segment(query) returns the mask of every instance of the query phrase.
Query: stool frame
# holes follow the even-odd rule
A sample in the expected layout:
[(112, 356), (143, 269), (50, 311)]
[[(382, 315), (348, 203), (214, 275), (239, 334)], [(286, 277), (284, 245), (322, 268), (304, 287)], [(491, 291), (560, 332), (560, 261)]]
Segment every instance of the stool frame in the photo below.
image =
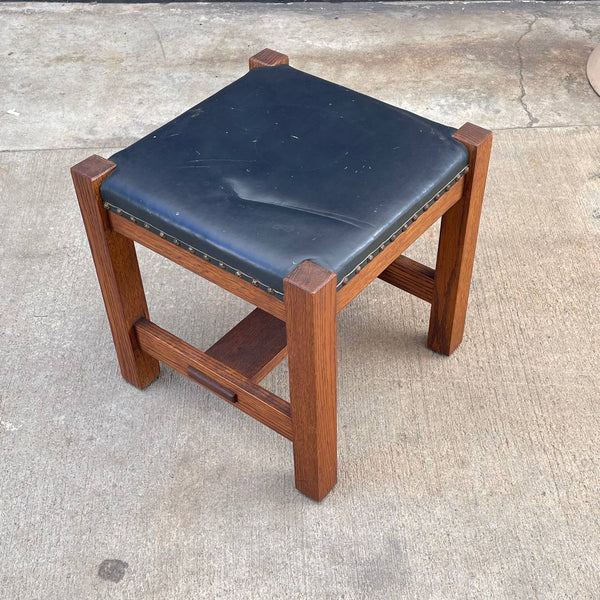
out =
[[(105, 209), (99, 186), (117, 165), (95, 154), (74, 166), (71, 172), (108, 317), (122, 375), (129, 382), (142, 390), (159, 376), (159, 362), (166, 364), (292, 441), (296, 488), (309, 497), (320, 502), (337, 482), (337, 428), (336, 383), (337, 358), (336, 315), (377, 277), (432, 304), (427, 346), (440, 354), (450, 355), (462, 341), (479, 224), (493, 133), (467, 122), (452, 137), (464, 144), (469, 152), (469, 171), (401, 233), (378, 252), (344, 287), (336, 288), (337, 275), (310, 261), (303, 262), (285, 278), (283, 301), (178, 245), (151, 232), (135, 221)], [(258, 307), (204, 353), (151, 322), (135, 250), (135, 241)], [(435, 270), (401, 254), (440, 217), (442, 222)], [(287, 355), (289, 363), (289, 403), (258, 384)], [(267, 48), (250, 59), (250, 68), (289, 64), (288, 57)]]

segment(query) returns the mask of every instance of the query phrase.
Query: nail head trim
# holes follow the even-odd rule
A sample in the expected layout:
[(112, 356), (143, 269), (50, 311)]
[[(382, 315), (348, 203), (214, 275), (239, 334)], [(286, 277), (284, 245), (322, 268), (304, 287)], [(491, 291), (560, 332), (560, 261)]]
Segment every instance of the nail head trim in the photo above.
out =
[[(420, 215), (428, 210), (431, 206), (437, 200), (468, 172), (468, 166), (461, 171), (454, 178), (433, 196), (413, 214), (395, 231), (346, 275), (340, 279), (337, 288), (343, 287), (356, 274), (360, 272), (365, 264), (372, 261), (375, 254), (383, 251), (389, 243), (395, 241), (400, 233), (406, 231), (411, 223), (417, 220)], [(204, 260), (210, 263), (215, 264), (222, 268), (270, 294), (276, 295), (283, 299), (283, 292), (275, 289), (217, 259), (191, 246), (186, 244), (188, 252), (199, 256)], [(122, 209), (112, 205), (108, 202), (103, 202), (104, 208), (121, 215), (125, 214), (133, 223), (140, 225), (165, 239), (168, 235), (163, 231), (138, 217), (128, 213)], [(177, 238), (169, 236), (174, 245), (179, 246), (183, 243)]]

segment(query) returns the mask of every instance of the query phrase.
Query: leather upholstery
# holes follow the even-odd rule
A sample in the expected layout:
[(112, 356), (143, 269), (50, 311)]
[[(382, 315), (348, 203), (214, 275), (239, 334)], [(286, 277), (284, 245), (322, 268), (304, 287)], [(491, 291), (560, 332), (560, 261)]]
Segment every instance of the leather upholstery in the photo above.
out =
[(467, 149), (451, 137), (454, 130), (288, 66), (255, 69), (138, 142), (111, 157), (118, 166), (102, 185), (101, 194), (109, 209), (125, 213), (164, 237), (282, 297), (284, 277), (307, 258), (337, 274), (339, 286), (355, 273), (355, 269), (465, 171), (468, 163)]

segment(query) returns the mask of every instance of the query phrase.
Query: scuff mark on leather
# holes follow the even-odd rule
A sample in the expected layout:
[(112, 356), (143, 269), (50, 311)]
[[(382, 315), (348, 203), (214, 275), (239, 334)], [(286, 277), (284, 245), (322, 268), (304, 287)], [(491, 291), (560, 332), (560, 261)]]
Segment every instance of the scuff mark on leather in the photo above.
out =
[(312, 208), (301, 207), (294, 205), (284, 204), (280, 202), (272, 202), (262, 199), (248, 197), (248, 194), (244, 192), (240, 193), (239, 184), (228, 179), (227, 181), (236, 197), (240, 200), (251, 203), (259, 204), (267, 206), (280, 208), (286, 210), (308, 214), (329, 219), (346, 224), (359, 229), (364, 229), (375, 228), (372, 224), (344, 215), (330, 211)]

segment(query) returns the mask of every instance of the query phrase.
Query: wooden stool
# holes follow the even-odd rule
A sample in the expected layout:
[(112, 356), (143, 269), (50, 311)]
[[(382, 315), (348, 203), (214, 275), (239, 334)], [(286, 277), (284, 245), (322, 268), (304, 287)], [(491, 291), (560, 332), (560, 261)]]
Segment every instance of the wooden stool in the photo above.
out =
[[(94, 155), (72, 168), (73, 179), (98, 276), (123, 377), (138, 388), (147, 387), (159, 374), (160, 360), (292, 441), (297, 489), (316, 501), (323, 499), (337, 482), (336, 411), (336, 314), (377, 277), (432, 304), (427, 346), (448, 356), (462, 341), (481, 208), (492, 141), (491, 132), (468, 123), (457, 131), (289, 67), (287, 57), (267, 49), (250, 59), (250, 73), (108, 160)], [(205, 353), (154, 324), (149, 316), (133, 242), (140, 243), (258, 307)], [(441, 216), (442, 223), (435, 271), (400, 254)], [(290, 403), (258, 384), (287, 355), (289, 360)]]

